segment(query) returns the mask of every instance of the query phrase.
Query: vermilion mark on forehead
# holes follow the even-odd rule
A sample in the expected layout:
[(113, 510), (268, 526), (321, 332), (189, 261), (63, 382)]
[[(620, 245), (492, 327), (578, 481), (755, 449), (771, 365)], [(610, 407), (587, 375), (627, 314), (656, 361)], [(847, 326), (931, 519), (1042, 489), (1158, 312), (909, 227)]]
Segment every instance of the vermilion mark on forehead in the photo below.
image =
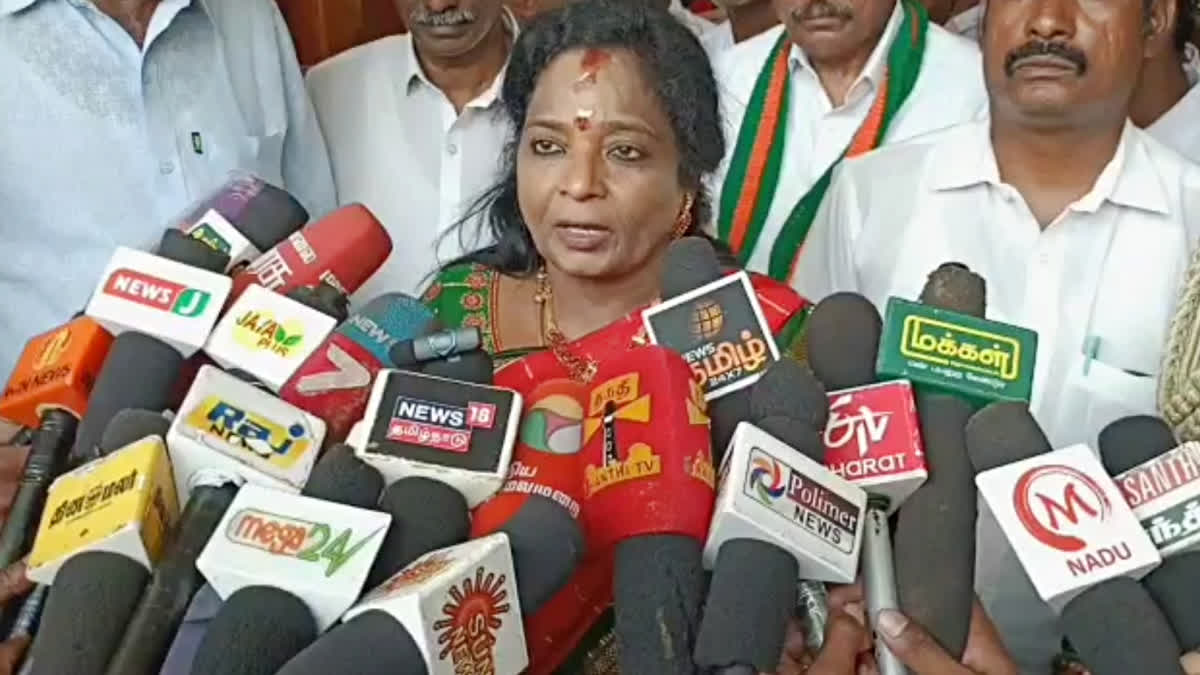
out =
[(594, 113), (594, 111), (590, 109), (580, 109), (577, 112), (574, 122), (575, 127), (581, 132), (588, 131), (591, 127), (591, 119)]
[(587, 86), (595, 83), (597, 78), (597, 74), (611, 62), (612, 58), (611, 54), (603, 49), (595, 48), (589, 48), (585, 50), (580, 62), (580, 67), (581, 73), (575, 83), (575, 87)]

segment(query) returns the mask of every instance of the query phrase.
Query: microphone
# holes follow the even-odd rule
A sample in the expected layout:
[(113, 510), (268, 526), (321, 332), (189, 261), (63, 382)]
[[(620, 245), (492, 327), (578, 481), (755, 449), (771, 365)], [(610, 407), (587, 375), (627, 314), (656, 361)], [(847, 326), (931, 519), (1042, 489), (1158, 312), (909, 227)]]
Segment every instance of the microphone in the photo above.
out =
[[(491, 359), (480, 351), (480, 358), (453, 363), (431, 362), (425, 365), (448, 368), (454, 379), (400, 370), (382, 371), (376, 379), (367, 407), (364, 438), (350, 441), (358, 449), (360, 458), (377, 469), (388, 483), (407, 477), (425, 477), (446, 483), (463, 494), (468, 507), (474, 508), (497, 491), (505, 480), (512, 457), (523, 399), (515, 390), (491, 386)], [(490, 385), (477, 384), (481, 379)]]
[(236, 300), (217, 324), (204, 347), (205, 353), (224, 369), (238, 369), (247, 373), (276, 393), (335, 328), (337, 322), (334, 317), (296, 300), (252, 284)]
[(419, 300), (403, 294), (393, 293), (376, 297), (337, 327), (301, 365), (279, 391), (283, 400), (319, 417), (326, 422), (328, 438), (337, 441), (344, 440), (354, 424), (363, 418), (375, 375), (389, 362), (389, 353), (396, 343), (421, 334), (433, 315)]
[(231, 279), (221, 274), (130, 248), (118, 247), (107, 266), (95, 291), (84, 312), (116, 337), (125, 332), (140, 332), (170, 345), (188, 358), (203, 346), (216, 322), (231, 286)]
[(201, 368), (167, 434), (177, 490), (182, 501), (186, 502), (195, 485), (206, 485), (247, 482), (285, 492), (298, 493), (311, 472), (325, 436), (325, 424), (321, 419), (283, 401), (252, 385), (207, 364)]
[(259, 256), (261, 252), (271, 248), (304, 225), (309, 219), (308, 213), (292, 195), (248, 172), (237, 171), (226, 182), (189, 207), (177, 222), (178, 231), (229, 257), (225, 272), (235, 269)]
[(375, 587), (429, 551), (459, 544), (468, 539), (470, 528), (470, 515), (463, 495), (447, 484), (431, 478), (415, 476), (400, 479), (386, 488), (380, 500), (379, 508), (393, 517), (367, 580), (367, 586)]
[(1162, 419), (1151, 416), (1133, 416), (1116, 420), (1100, 432), (1099, 441), (1101, 459), (1131, 508), (1163, 557), (1163, 563), (1144, 577), (1142, 583), (1169, 622), (1184, 652), (1200, 649), (1200, 614), (1190, 599), (1191, 591), (1200, 580), (1200, 501), (1196, 498), (1200, 489), (1200, 443), (1187, 442), (1177, 446), (1173, 433)]
[[(1160, 555), (1091, 449), (1081, 444), (1020, 459), (1045, 441), (1025, 431), (1029, 439), (1016, 444), (1014, 430), (1036, 428), (1032, 421), (1000, 427), (995, 421), (985, 427), (985, 419), (971, 422), (969, 451), (975, 464), (984, 470), (975, 478), (979, 491), (1040, 596), (1060, 613), (1066, 635), (1095, 675), (1135, 672), (1178, 673), (1180, 649), (1164, 617), (1136, 580), (1159, 564)], [(1000, 422), (1022, 416), (1019, 405), (980, 411)], [(986, 437), (1011, 439), (1007, 442), (982, 442)]]
[(164, 231), (157, 250), (157, 256), (189, 266), (217, 273), (223, 273), (228, 266), (230, 259), (229, 255), (214, 249), (199, 240), (192, 238), (178, 230), (170, 229)]
[(302, 495), (326, 501), (364, 509), (375, 508), (384, 487), (383, 479), (379, 472), (356, 456), (352, 447), (344, 444), (335, 444), (327, 450), (317, 463), (301, 491)]
[(947, 261), (930, 273), (919, 297), (921, 303), (927, 305), (982, 319), (986, 316), (986, 282), (980, 275), (973, 273), (965, 264)]
[(89, 318), (79, 318), (61, 327), (34, 337), (29, 341), (0, 399), (0, 417), (37, 430), (11, 509), (0, 533), (0, 568), (6, 568), (28, 551), (50, 482), (64, 470), (74, 440), (79, 418), (85, 413), (95, 379), (112, 344), (112, 337)]
[(323, 281), (350, 297), (380, 267), (392, 250), (392, 242), (384, 227), (366, 207), (360, 204), (352, 204), (338, 209), (325, 217), (298, 230), (254, 260), (243, 270), (233, 277), (231, 297), (235, 299), (252, 283), (283, 294), (301, 286), (311, 286)]
[(742, 271), (722, 276), (711, 244), (701, 238), (689, 237), (674, 241), (668, 249), (664, 265), (663, 292), (664, 301), (641, 312), (650, 343), (666, 347), (680, 354), (692, 369), (709, 401), (754, 384), (770, 363), (779, 360), (780, 354), (747, 273)]
[(806, 369), (788, 358), (774, 363), (751, 389), (752, 422), (740, 425), (722, 471), (715, 514), (705, 549), (705, 561), (713, 566), (713, 576), (704, 617), (696, 643), (696, 663), (705, 668), (718, 667), (724, 672), (753, 665), (754, 672), (774, 670), (783, 646), (787, 621), (795, 606), (795, 597), (778, 589), (791, 587), (797, 578), (839, 581), (853, 580), (857, 567), (866, 494), (821, 466), (826, 451), (816, 430), (823, 424), (827, 406), (824, 389)]
[(621, 671), (633, 673), (691, 673), (691, 652), (699, 619), (703, 585), (702, 544), (712, 514), (714, 494), (709, 426), (703, 392), (692, 376), (692, 369), (679, 355), (661, 346), (646, 346), (629, 351), (623, 359), (600, 365), (588, 398), (581, 463), (584, 467), (584, 522), (590, 546), (599, 554), (615, 547), (614, 592), (615, 627)]
[(456, 329), (435, 331), (411, 339), (398, 341), (391, 349), (389, 355), (393, 366), (400, 369), (410, 369), (426, 362), (454, 357), (478, 350), (482, 344), (478, 327), (461, 327)]

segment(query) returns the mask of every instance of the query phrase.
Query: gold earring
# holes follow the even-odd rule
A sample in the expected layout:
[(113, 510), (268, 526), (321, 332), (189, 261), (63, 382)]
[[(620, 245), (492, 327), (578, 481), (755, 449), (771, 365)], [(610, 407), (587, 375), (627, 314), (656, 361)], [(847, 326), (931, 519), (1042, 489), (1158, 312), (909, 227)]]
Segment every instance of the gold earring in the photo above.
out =
[(672, 238), (677, 239), (682, 238), (690, 228), (692, 224), (692, 208), (694, 200), (694, 196), (690, 193), (685, 196), (683, 207), (677, 218), (675, 226), (672, 233)]

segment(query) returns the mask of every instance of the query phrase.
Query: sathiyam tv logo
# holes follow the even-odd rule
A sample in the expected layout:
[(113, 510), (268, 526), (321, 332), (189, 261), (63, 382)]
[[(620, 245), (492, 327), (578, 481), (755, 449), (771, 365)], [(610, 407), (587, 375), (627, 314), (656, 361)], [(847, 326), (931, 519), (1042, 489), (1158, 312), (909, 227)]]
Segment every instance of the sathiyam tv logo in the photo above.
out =
[(103, 293), (156, 309), (172, 313), (187, 318), (197, 317), (204, 313), (211, 299), (211, 293), (128, 269), (122, 268), (114, 271), (105, 284)]
[(1065, 465), (1049, 465), (1030, 469), (1018, 479), (1013, 493), (1014, 507), (1020, 522), (1033, 537), (1044, 545), (1066, 553), (1076, 553), (1089, 547), (1102, 533), (1113, 513), (1113, 507), (1103, 488), (1091, 477), (1076, 469)]

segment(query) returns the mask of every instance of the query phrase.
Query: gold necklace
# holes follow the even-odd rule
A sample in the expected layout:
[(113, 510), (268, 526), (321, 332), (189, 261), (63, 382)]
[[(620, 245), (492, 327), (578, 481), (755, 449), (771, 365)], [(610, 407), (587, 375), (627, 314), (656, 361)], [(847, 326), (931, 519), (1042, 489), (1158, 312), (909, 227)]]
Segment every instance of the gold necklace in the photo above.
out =
[(540, 305), (542, 341), (551, 351), (557, 360), (567, 371), (572, 380), (588, 385), (595, 376), (599, 364), (591, 357), (582, 357), (572, 352), (568, 345), (568, 341), (559, 328), (554, 315), (553, 294), (544, 263), (539, 269), (536, 279), (537, 283), (534, 299)]

